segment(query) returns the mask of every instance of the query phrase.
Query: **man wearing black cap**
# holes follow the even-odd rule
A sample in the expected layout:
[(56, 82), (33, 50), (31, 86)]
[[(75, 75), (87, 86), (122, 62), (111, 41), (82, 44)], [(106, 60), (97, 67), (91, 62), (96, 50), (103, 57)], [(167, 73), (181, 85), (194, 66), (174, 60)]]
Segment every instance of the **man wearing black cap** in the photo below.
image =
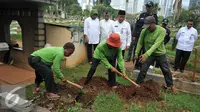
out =
[[(142, 26), (144, 25), (144, 19), (148, 16), (153, 16), (155, 18), (156, 22), (157, 25), (158, 23), (158, 19), (157, 14), (153, 13), (153, 11), (154, 3), (151, 1), (150, 1), (146, 3), (146, 11), (148, 12), (141, 13), (138, 20), (136, 22), (135, 29), (133, 34), (133, 38), (132, 40), (136, 41), (136, 43), (134, 49), (134, 55), (135, 53), (135, 52), (138, 40), (139, 40), (140, 34), (142, 30)], [(135, 66), (136, 69), (141, 67), (141, 62), (140, 64), (138, 59)], [(145, 52), (145, 50), (143, 47), (140, 52), (140, 54)]]
[(115, 21), (112, 25), (112, 32), (114, 33), (118, 33), (120, 35), (120, 39), (122, 42), (122, 47), (121, 45), (122, 50), (122, 54), (124, 58), (125, 49), (126, 51), (130, 45), (131, 41), (131, 32), (130, 25), (126, 20), (125, 22), (125, 18), (126, 12), (123, 10), (119, 10), (118, 15), (117, 21)]
[(167, 27), (168, 23), (168, 19), (166, 18), (164, 19), (163, 19), (162, 23), (162, 27), (166, 29), (166, 35), (164, 41), (164, 45), (166, 45), (170, 40), (170, 29)]
[[(170, 70), (169, 64), (167, 60), (166, 54), (166, 50), (164, 44), (164, 39), (166, 34), (166, 30), (165, 29), (161, 27), (156, 25), (156, 21), (154, 17), (153, 16), (149, 16), (145, 18), (143, 28), (144, 28), (141, 32), (141, 33), (137, 46), (134, 59), (137, 60), (138, 60), (143, 64), (139, 74), (137, 78), (136, 83), (141, 83), (144, 81), (147, 71), (151, 65), (155, 62), (159, 64), (161, 69), (164, 76), (167, 87), (170, 87), (175, 94), (177, 93), (177, 89), (173, 86), (173, 82), (172, 77)], [(143, 45), (146, 51), (143, 55), (139, 56), (139, 52), (142, 47)], [(140, 58), (138, 57), (140, 56)]]

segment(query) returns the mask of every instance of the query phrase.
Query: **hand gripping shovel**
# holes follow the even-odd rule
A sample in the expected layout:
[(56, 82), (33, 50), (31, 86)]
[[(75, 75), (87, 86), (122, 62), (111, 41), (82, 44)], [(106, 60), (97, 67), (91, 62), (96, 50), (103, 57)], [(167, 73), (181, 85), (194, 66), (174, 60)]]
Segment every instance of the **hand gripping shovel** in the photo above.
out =
[(67, 83), (80, 89), (80, 91), (75, 98), (76, 102), (84, 92), (83, 91), (83, 86), (79, 85), (68, 80), (67, 79)]
[(139, 87), (141, 86), (137, 84), (133, 81), (127, 76), (118, 71), (116, 71), (118, 74), (122, 76), (122, 77), (130, 82), (137, 87)]

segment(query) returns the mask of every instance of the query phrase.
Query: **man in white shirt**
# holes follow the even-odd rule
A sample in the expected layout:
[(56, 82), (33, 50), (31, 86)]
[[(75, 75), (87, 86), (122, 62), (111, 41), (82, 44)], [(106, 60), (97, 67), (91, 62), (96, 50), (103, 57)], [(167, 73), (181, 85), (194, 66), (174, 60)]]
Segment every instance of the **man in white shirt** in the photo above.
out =
[(100, 21), (100, 25), (101, 37), (101, 41), (102, 41), (109, 37), (109, 36), (112, 32), (112, 28), (113, 20), (110, 20), (109, 17), (109, 12), (108, 11), (104, 11), (104, 19)]
[(181, 28), (176, 35), (176, 38), (178, 41), (176, 49), (176, 54), (174, 67), (174, 71), (176, 71), (178, 68), (182, 73), (184, 72), (184, 68), (190, 56), (191, 52), (193, 49), (195, 41), (198, 39), (198, 33), (196, 29), (192, 27), (193, 25), (193, 20), (191, 19), (189, 20), (188, 21), (187, 26)]
[[(84, 22), (84, 40), (87, 45), (87, 51), (88, 61), (91, 65), (92, 64), (92, 60), (93, 56), (92, 57), (93, 52), (91, 51), (94, 51), (100, 40), (99, 37), (100, 39), (99, 35), (100, 37), (100, 26), (99, 19), (97, 17), (98, 13), (96, 9), (93, 9), (91, 12), (91, 17), (86, 18)], [(92, 49), (93, 47), (94, 49), (94, 50)]]
[(119, 10), (118, 14), (118, 18), (117, 21), (115, 21), (112, 25), (112, 32), (120, 34), (120, 39), (122, 43), (121, 50), (122, 48), (122, 54), (124, 58), (125, 49), (126, 51), (130, 45), (131, 41), (131, 36), (132, 38), (131, 33), (130, 25), (126, 20), (125, 22), (125, 18), (126, 12), (123, 10)]

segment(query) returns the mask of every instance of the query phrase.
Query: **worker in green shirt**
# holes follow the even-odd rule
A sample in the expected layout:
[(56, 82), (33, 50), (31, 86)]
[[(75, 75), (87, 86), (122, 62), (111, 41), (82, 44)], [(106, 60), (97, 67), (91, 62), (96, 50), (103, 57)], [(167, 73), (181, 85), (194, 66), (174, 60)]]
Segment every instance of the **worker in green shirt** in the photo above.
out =
[(116, 62), (116, 57), (121, 72), (126, 76), (125, 73), (124, 59), (123, 59), (121, 46), (122, 42), (120, 40), (120, 35), (116, 33), (112, 33), (107, 39), (103, 41), (99, 44), (94, 52), (94, 54), (91, 67), (88, 73), (85, 83), (86, 85), (89, 82), (94, 74), (99, 63), (102, 62), (108, 70), (108, 83), (111, 87), (116, 88), (117, 88), (116, 83), (116, 76), (115, 72), (118, 70), (115, 68)]
[[(155, 18), (153, 16), (149, 16), (145, 18), (143, 28), (144, 28), (141, 33), (138, 44), (137, 45), (136, 51), (134, 59), (136, 60), (139, 58), (140, 62), (143, 62), (142, 67), (136, 81), (138, 84), (143, 82), (150, 65), (152, 65), (155, 61), (159, 64), (164, 76), (167, 87), (169, 87), (175, 94), (177, 93), (177, 89), (173, 86), (172, 73), (171, 75), (169, 64), (167, 60), (166, 54), (166, 50), (164, 44), (164, 39), (166, 34), (166, 30), (160, 26), (158, 26), (157, 27)], [(140, 57), (138, 56), (139, 52), (143, 45), (144, 45), (145, 50), (146, 52), (142, 55)]]
[[(47, 98), (50, 100), (55, 100), (59, 98), (60, 97), (57, 93), (57, 90), (55, 82), (53, 76), (53, 72), (54, 71), (56, 74), (57, 78), (61, 79), (61, 81), (66, 82), (66, 78), (63, 75), (60, 70), (60, 66), (61, 62), (64, 58), (65, 57), (63, 56), (68, 57), (74, 52), (75, 48), (74, 44), (70, 42), (68, 42), (62, 47), (53, 47), (43, 48), (34, 52), (28, 57), (28, 61), (30, 66), (35, 69), (35, 76), (36, 74), (35, 82), (35, 86), (34, 93), (39, 91), (40, 83), (43, 83), (41, 82), (45, 81), (45, 83), (47, 94)], [(52, 64), (53, 66), (53, 71), (52, 71), (51, 68)]]

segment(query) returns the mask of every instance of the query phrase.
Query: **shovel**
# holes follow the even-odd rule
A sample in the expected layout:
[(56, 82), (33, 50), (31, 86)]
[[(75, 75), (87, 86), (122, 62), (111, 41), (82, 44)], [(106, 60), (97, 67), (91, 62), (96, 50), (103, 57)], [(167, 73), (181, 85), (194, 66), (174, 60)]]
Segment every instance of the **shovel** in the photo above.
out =
[(71, 85), (76, 87), (80, 89), (80, 91), (75, 98), (76, 102), (84, 92), (83, 90), (83, 86), (79, 85), (68, 80), (66, 82)]
[(127, 76), (118, 71), (116, 71), (118, 74), (122, 76), (122, 77), (130, 82), (137, 87), (139, 87), (141, 86), (137, 84), (133, 81)]

